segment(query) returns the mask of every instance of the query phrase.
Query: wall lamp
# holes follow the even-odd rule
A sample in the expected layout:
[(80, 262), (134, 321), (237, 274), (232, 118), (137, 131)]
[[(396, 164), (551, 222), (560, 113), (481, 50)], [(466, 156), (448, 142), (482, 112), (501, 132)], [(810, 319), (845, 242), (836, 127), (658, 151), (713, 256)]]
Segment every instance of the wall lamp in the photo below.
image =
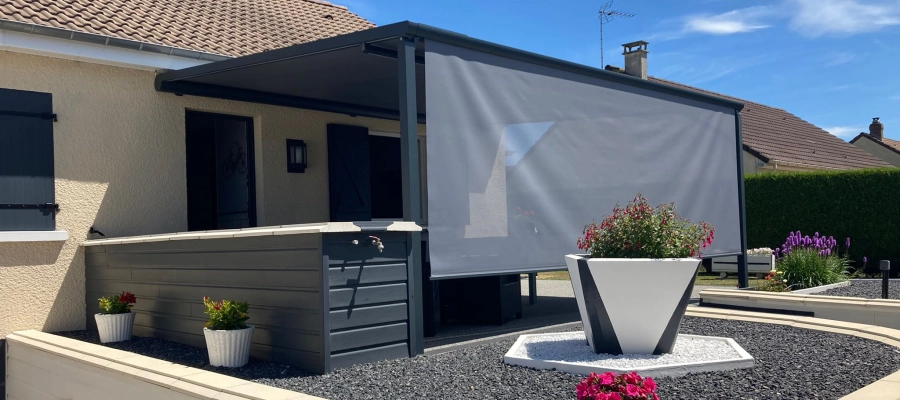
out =
[(308, 164), (307, 153), (307, 148), (306, 144), (303, 140), (287, 139), (286, 143), (287, 153), (287, 171), (290, 173), (304, 173)]

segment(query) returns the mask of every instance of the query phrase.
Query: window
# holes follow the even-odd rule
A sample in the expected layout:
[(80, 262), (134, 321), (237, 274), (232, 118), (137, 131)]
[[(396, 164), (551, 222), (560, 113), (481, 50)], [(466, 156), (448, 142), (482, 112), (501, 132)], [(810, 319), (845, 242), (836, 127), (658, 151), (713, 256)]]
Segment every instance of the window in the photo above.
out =
[(6, 89), (0, 89), (0, 231), (53, 231), (55, 227), (55, 218), (57, 207), (55, 203), (53, 136), (53, 123), (55, 116), (52, 112), (52, 94)]

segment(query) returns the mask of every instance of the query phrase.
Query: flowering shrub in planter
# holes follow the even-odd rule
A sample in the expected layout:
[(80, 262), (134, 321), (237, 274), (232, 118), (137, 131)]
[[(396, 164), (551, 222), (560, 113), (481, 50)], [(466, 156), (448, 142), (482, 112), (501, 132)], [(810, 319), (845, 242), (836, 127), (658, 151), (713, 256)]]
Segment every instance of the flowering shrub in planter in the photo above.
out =
[(788, 280), (783, 278), (783, 271), (772, 270), (770, 273), (765, 276), (765, 280), (757, 284), (757, 290), (773, 292), (787, 292), (791, 290), (791, 286), (788, 285)]
[(627, 373), (616, 375), (610, 372), (600, 374), (592, 373), (579, 384), (576, 387), (577, 400), (659, 400), (659, 396), (656, 393), (657, 385), (651, 377), (643, 378), (635, 372)]
[(239, 302), (227, 300), (213, 301), (207, 297), (202, 298), (206, 309), (205, 313), (210, 317), (203, 330), (207, 345), (211, 366), (238, 367), (246, 365), (249, 361), (249, 353), (252, 334), (255, 326), (244, 323), (249, 319), (248, 312), (249, 306), (247, 302)]
[(577, 243), (579, 249), (587, 251), (589, 255), (567, 255), (566, 260), (588, 343), (596, 353), (621, 354), (625, 353), (646, 354), (659, 354), (671, 352), (691, 291), (700, 262), (699, 257), (702, 250), (714, 242), (715, 229), (706, 222), (693, 223), (676, 213), (674, 204), (664, 204), (654, 207), (639, 194), (624, 207), (618, 205), (599, 224), (595, 222), (587, 225)]
[(846, 238), (844, 253), (840, 253), (838, 241), (831, 236), (827, 237), (821, 236), (817, 231), (812, 237), (803, 235), (800, 231), (790, 233), (785, 242), (780, 248), (775, 249), (776, 263), (776, 270), (782, 273), (782, 277), (786, 284), (795, 289), (801, 289), (846, 281), (849, 267), (848, 251), (851, 242), (850, 238)]
[(749, 249), (747, 253), (749, 255), (770, 255), (774, 254), (774, 250), (770, 248), (756, 248), (752, 249)]
[(662, 204), (655, 207), (651, 206), (646, 198), (639, 194), (623, 208), (617, 204), (612, 213), (604, 218), (599, 225), (595, 222), (586, 226), (583, 232), (584, 236), (577, 241), (578, 248), (589, 252), (593, 258), (672, 258), (699, 257), (702, 249), (713, 243), (716, 230), (706, 222), (693, 223), (676, 213), (674, 204)]
[(134, 318), (135, 314), (131, 312), (132, 305), (136, 303), (136, 298), (134, 294), (126, 291), (119, 294), (99, 298), (99, 305), (101, 313), (95, 314), (95, 320), (97, 324), (99, 336), (102, 343), (106, 343), (130, 340), (132, 335)]

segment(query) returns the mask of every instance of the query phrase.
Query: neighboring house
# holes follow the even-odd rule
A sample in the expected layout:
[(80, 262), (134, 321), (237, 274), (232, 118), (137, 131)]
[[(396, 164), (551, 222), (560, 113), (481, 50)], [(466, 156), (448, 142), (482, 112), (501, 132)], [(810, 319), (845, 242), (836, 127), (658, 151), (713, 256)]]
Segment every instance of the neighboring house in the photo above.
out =
[(892, 166), (889, 162), (849, 143), (808, 122), (785, 110), (742, 99), (713, 92), (647, 75), (647, 58), (646, 41), (625, 44), (626, 49), (636, 44), (642, 44), (634, 51), (625, 51), (625, 69), (606, 65), (607, 70), (620, 72), (644, 79), (742, 102), (745, 106), (741, 113), (744, 156), (744, 170), (746, 174), (783, 171), (842, 170), (887, 167)]
[(874, 155), (896, 167), (900, 167), (900, 141), (895, 140), (884, 137), (884, 127), (878, 118), (873, 118), (873, 122), (869, 125), (869, 133), (863, 132), (850, 141), (850, 143)]

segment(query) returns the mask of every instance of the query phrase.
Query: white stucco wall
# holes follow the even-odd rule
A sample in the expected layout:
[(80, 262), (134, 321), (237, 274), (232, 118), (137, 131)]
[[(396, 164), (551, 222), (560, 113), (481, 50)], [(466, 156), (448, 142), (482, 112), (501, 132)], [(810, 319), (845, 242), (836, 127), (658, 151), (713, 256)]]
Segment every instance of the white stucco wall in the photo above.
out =
[[(329, 216), (326, 129), (328, 123), (357, 125), (383, 132), (399, 132), (398, 122), (264, 105), (159, 93), (153, 87), (155, 73), (151, 72), (12, 52), (0, 51), (0, 88), (45, 92), (53, 94), (53, 108), (59, 119), (54, 125), (54, 153), (57, 201), (61, 209), (57, 217), (57, 229), (69, 231), (68, 241), (49, 243), (0, 243), (0, 336), (22, 329), (56, 331), (84, 328), (84, 261), (80, 243), (86, 239), (89, 227), (93, 226), (111, 237), (186, 231), (185, 109), (254, 117), (256, 146), (258, 225), (274, 225), (327, 221)], [(304, 174), (286, 173), (285, 138), (303, 139), (308, 144), (309, 166)]]
[(865, 137), (861, 137), (855, 142), (853, 144), (863, 150), (887, 162), (896, 167), (900, 167), (900, 154), (884, 147), (882, 144), (873, 142), (872, 140)]

